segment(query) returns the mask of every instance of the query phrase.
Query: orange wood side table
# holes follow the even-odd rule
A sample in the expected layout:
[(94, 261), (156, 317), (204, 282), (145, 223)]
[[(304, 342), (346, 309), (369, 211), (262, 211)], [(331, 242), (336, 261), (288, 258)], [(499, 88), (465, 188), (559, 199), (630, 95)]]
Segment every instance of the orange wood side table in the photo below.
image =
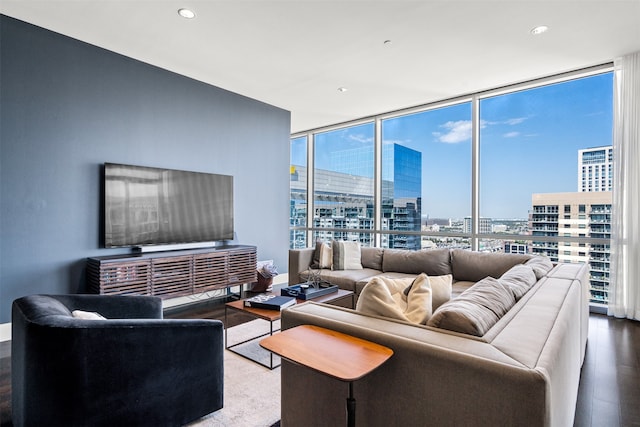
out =
[(261, 340), (260, 345), (266, 349), (288, 360), (342, 381), (349, 382), (349, 395), (347, 399), (347, 426), (355, 427), (355, 399), (353, 393), (353, 382), (363, 377), (383, 364), (394, 354), (390, 348), (375, 343), (339, 332), (312, 325), (301, 325)]
[[(244, 299), (225, 303), (225, 318), (224, 322), (225, 326), (225, 348), (235, 353), (240, 356), (253, 361), (272, 370), (280, 366), (280, 364), (274, 365), (273, 354), (270, 352), (270, 360), (269, 364), (264, 363), (238, 351), (234, 348), (246, 343), (268, 335), (274, 335), (279, 329), (274, 330), (274, 321), (281, 319), (281, 311), (244, 306)], [(252, 337), (243, 341), (232, 344), (229, 344), (228, 333), (229, 328), (225, 325), (228, 325), (227, 317), (229, 309), (243, 312), (256, 318), (268, 321), (270, 324), (270, 332)], [(350, 308), (354, 308), (354, 292), (340, 289), (337, 291), (308, 300), (310, 301), (329, 304), (339, 304), (346, 300), (350, 301)], [(307, 301), (298, 298), (297, 303), (300, 304)], [(267, 292), (268, 295), (274, 292)]]

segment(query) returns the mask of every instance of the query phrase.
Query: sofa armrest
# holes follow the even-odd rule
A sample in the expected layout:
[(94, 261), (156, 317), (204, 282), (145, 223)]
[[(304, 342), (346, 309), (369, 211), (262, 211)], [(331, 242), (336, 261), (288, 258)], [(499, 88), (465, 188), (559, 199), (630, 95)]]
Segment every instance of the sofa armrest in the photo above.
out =
[(163, 314), (162, 301), (160, 297), (125, 295), (104, 295), (82, 294), (69, 294), (67, 295), (57, 295), (51, 296), (64, 304), (70, 311), (77, 310), (96, 312), (109, 319), (161, 319)]
[(289, 263), (288, 267), (289, 281), (290, 284), (297, 284), (305, 281), (300, 277), (300, 273), (308, 270), (313, 261), (313, 256), (315, 248), (294, 249), (289, 249)]

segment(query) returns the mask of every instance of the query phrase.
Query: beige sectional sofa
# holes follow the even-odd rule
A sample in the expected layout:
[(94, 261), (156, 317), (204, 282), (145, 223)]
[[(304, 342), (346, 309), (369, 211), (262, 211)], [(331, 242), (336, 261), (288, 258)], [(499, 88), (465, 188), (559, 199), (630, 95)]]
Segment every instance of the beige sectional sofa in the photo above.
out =
[(337, 285), (342, 289), (354, 291), (356, 301), (365, 285), (375, 276), (382, 276), (392, 278), (413, 278), (423, 272), (430, 276), (453, 274), (453, 286), (452, 295), (455, 297), (480, 280), (488, 276), (499, 277), (516, 264), (523, 263), (531, 259), (532, 255), (479, 253), (460, 249), (441, 249), (414, 251), (405, 250), (361, 247), (361, 269), (340, 270), (312, 268), (315, 248), (289, 250), (289, 284), (304, 283), (312, 271), (319, 273), (321, 279)]
[[(571, 426), (573, 422), (581, 367), (584, 359), (588, 328), (588, 267), (583, 264), (560, 264), (546, 269), (537, 269), (535, 283), (481, 337), (427, 325), (414, 324), (343, 308), (309, 302), (289, 308), (282, 313), (282, 328), (286, 329), (303, 324), (317, 325), (373, 341), (391, 348), (395, 353), (385, 364), (354, 384), (358, 426)], [(362, 270), (322, 270), (322, 278), (360, 294), (368, 281), (374, 276), (413, 277), (424, 271), (431, 276), (453, 274), (452, 300), (439, 308), (454, 306), (459, 295), (472, 295), (476, 290), (475, 283), (488, 276), (500, 279), (515, 266), (528, 263), (535, 266), (537, 260), (527, 255), (489, 254), (458, 250), (409, 251), (362, 248)], [(282, 366), (282, 423), (283, 427), (341, 425), (345, 424), (345, 399), (348, 393), (348, 384), (285, 361)], [(290, 251), (290, 283), (303, 280), (313, 257), (314, 248)]]

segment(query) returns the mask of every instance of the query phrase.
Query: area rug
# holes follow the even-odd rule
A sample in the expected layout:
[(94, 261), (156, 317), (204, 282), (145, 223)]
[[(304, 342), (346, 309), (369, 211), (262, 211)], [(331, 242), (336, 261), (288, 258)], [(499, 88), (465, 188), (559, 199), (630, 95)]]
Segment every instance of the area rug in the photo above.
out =
[[(233, 351), (238, 353), (252, 360), (256, 360), (264, 365), (273, 366), (279, 366), (281, 362), (280, 357), (266, 350), (259, 345), (260, 340), (267, 337), (270, 332), (269, 322), (262, 320), (255, 320), (229, 329), (228, 334), (229, 344), (233, 346)], [(278, 331), (280, 328), (280, 320), (273, 322), (273, 331)], [(258, 336), (260, 338), (251, 339)], [(243, 329), (241, 327), (246, 325)]]
[[(280, 402), (281, 398), (280, 377), (280, 368), (270, 370), (225, 349), (224, 360), (224, 407), (219, 410), (189, 424), (188, 427), (269, 427), (277, 423), (280, 419)], [(254, 336), (269, 332), (269, 323), (262, 320), (255, 320), (228, 329), (228, 339), (231, 344), (246, 340)], [(269, 352), (259, 347), (259, 339), (242, 346), (242, 351), (268, 362)], [(278, 321), (273, 328), (279, 329)]]

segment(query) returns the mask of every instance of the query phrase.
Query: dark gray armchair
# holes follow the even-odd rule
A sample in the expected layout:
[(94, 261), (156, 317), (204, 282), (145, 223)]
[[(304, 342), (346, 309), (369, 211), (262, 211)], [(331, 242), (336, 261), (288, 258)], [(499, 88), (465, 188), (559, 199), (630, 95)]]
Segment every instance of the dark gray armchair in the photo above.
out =
[[(155, 297), (133, 296), (68, 295), (33, 295), (14, 300), (12, 308), (12, 346), (11, 361), (13, 426), (180, 426), (223, 407), (223, 324), (216, 320), (162, 320), (162, 301)], [(98, 312), (109, 320), (80, 320), (71, 315), (74, 310)]]

